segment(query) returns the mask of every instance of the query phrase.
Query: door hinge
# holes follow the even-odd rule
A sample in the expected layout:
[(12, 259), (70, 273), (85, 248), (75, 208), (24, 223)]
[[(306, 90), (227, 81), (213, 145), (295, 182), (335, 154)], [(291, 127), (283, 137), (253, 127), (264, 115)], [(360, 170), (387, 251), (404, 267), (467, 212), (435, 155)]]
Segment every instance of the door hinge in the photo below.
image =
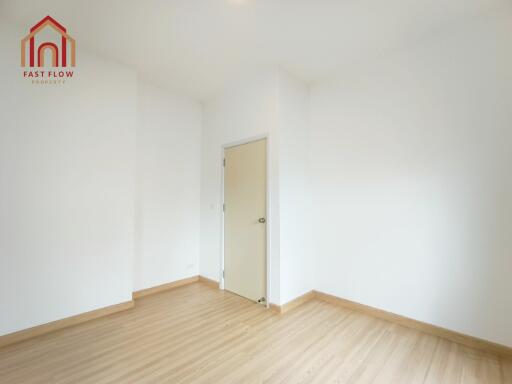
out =
[(224, 213), (225, 211), (225, 204), (223, 204), (222, 209)]
[(226, 164), (226, 160), (224, 157), (223, 161), (223, 165), (225, 168)]
[(225, 276), (225, 272), (223, 269), (222, 273), (222, 277), (224, 280)]

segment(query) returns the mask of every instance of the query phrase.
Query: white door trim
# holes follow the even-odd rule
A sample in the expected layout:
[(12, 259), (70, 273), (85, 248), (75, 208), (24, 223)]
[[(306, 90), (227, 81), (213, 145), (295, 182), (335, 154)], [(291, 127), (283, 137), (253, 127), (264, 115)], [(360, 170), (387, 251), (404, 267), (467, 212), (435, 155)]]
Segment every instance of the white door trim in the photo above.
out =
[(221, 146), (221, 160), (220, 164), (221, 170), (221, 225), (221, 255), (219, 277), (219, 288), (223, 290), (224, 288), (224, 278), (223, 274), (224, 268), (224, 237), (225, 233), (224, 222), (224, 210), (223, 208), (225, 203), (224, 188), (224, 176), (225, 170), (224, 166), (225, 150), (229, 148), (261, 140), (266, 138), (266, 290), (265, 294), (266, 302), (266, 307), (269, 308), (271, 288), (271, 245), (271, 222), (270, 207), (271, 197), (269, 191), (271, 190), (270, 185), (270, 162), (271, 158), (270, 153), (270, 142), (268, 134), (264, 134), (225, 144)]

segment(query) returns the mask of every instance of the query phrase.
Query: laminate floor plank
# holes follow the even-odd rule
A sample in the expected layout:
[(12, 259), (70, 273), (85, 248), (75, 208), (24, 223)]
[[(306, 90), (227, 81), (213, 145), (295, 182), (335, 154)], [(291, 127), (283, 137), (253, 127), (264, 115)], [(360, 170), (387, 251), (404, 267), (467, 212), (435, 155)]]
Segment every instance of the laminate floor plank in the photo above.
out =
[(501, 358), (436, 337), (317, 300), (312, 300), (282, 316), (238, 296), (199, 282), (136, 300), (136, 308), (5, 347), (0, 349), (0, 384), (158, 384), (165, 383), (188, 384), (236, 383), (251, 384), (261, 383), (278, 384), (298, 383), (411, 384), (512, 384), (512, 361)]

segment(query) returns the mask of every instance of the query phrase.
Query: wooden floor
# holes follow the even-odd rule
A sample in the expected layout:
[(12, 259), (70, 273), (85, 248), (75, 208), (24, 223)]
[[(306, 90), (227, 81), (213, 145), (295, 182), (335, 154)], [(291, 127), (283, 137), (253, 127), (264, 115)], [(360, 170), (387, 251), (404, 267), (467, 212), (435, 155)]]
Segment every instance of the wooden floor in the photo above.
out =
[(0, 383), (95, 383), (303, 383), (449, 383), (512, 383), (512, 363), (447, 341), (322, 302), (314, 300), (284, 315), (278, 315), (235, 295), (217, 290), (200, 282), (138, 300), (135, 309), (0, 349)]

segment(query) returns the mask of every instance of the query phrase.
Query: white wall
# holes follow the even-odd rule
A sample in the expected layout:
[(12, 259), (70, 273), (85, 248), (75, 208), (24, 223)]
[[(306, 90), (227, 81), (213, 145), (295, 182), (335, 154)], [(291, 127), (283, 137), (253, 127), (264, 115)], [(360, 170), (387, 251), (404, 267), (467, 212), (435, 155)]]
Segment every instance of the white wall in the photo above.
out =
[(200, 269), (201, 275), (219, 282), (220, 277), (221, 255), (221, 166), (222, 146), (228, 144), (268, 134), (270, 148), (268, 153), (270, 168), (270, 200), (269, 204), (271, 212), (267, 219), (271, 229), (271, 239), (269, 239), (272, 248), (271, 283), (271, 292), (270, 301), (279, 303), (279, 237), (277, 152), (278, 136), (276, 128), (277, 118), (277, 76), (276, 72), (261, 75), (232, 87), (216, 98), (204, 104), (203, 109), (202, 149), (201, 170), (201, 226)]
[(314, 258), (317, 268), (316, 289), (328, 293), (475, 336), (512, 346), (512, 281), (510, 277), (512, 269), (512, 176), (510, 169), (512, 162), (512, 50), (512, 19), (510, 14), (468, 21), (468, 25), (430, 38), (404, 52), (374, 63), (358, 75), (313, 87), (311, 95), (311, 185), (314, 198), (313, 220)]
[(199, 227), (200, 183), (201, 105), (197, 102), (165, 91), (141, 81), (138, 88), (137, 161), (137, 192), (136, 213), (137, 217), (135, 283), (135, 291), (199, 274)]
[(63, 85), (33, 85), (22, 77), (19, 62), (19, 41), (23, 33), (2, 22), (0, 26), (0, 71), (3, 75), (0, 92), (0, 335), (106, 306), (130, 300), (133, 286), (134, 178), (136, 88), (135, 72), (96, 57), (80, 49), (78, 57), (77, 77)]
[(309, 181), (308, 177), (309, 159), (309, 135), (308, 124), (309, 92), (308, 87), (299, 80), (280, 69), (278, 79), (278, 112), (279, 146), (278, 150), (279, 168), (279, 187), (280, 245), (280, 303), (286, 303), (305, 293), (314, 289), (314, 280), (313, 261), (311, 257), (310, 241), (311, 233)]
[(79, 47), (75, 78), (62, 85), (34, 85), (22, 77), (19, 65), (19, 40), (23, 33), (3, 21), (0, 25), (0, 44), (4, 53), (0, 60), (0, 69), (4, 77), (0, 89), (0, 255), (0, 335), (130, 300), (133, 291), (199, 274), (199, 235), (201, 107), (199, 103), (170, 93), (138, 80), (135, 71), (101, 59)]

